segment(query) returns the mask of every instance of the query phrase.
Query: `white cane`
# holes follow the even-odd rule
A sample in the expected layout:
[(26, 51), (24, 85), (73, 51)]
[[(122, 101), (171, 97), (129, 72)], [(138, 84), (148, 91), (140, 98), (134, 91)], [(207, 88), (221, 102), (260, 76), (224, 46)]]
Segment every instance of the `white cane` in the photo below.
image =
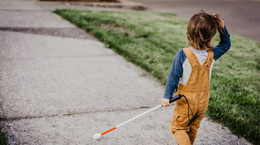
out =
[[(127, 120), (128, 121), (123, 122), (120, 124), (116, 126), (101, 133), (100, 134), (98, 133), (94, 135), (93, 136), (94, 139), (97, 140), (101, 139), (103, 135), (104, 135), (120, 127), (121, 127), (126, 124), (146, 114), (148, 114), (148, 113), (160, 108), (164, 107), (160, 104), (160, 105), (154, 107), (134, 117)], [(172, 98), (170, 101), (170, 103), (172, 103), (177, 100), (182, 99), (180, 98), (184, 95), (177, 95), (173, 97)]]

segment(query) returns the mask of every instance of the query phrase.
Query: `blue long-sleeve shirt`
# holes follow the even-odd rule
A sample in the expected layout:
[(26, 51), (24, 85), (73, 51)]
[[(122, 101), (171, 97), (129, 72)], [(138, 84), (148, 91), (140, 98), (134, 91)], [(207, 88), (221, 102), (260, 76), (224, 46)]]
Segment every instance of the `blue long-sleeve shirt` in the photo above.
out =
[[(180, 80), (182, 84), (186, 85), (187, 81), (189, 78), (191, 68), (183, 49), (182, 49), (178, 51), (173, 62), (172, 67), (169, 74), (166, 85), (164, 96), (164, 98), (169, 99), (171, 99), (175, 90), (176, 90)], [(214, 55), (214, 59), (212, 63), (213, 63), (229, 50), (231, 46), (230, 36), (227, 30), (226, 25), (224, 28), (223, 34), (220, 33), (220, 41), (218, 45), (213, 49)], [(207, 50), (201, 51), (196, 50), (192, 49), (199, 61), (201, 62), (205, 60), (207, 56)], [(212, 69), (213, 64), (211, 66), (210, 74)], [(201, 54), (201, 58), (200, 56)], [(199, 59), (198, 57), (199, 55)]]

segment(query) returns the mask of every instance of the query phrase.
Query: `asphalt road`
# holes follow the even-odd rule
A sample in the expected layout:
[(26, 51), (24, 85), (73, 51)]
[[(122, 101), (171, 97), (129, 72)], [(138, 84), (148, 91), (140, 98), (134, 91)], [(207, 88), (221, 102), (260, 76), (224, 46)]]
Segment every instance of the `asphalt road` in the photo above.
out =
[(165, 12), (177, 14), (178, 15), (188, 19), (194, 14), (200, 11), (200, 10), (204, 10), (209, 13), (214, 13), (212, 12), (218, 13), (223, 17), (228, 28), (230, 32), (258, 41), (260, 41), (260, 0), (131, 0), (137, 2), (144, 4), (144, 6), (148, 8), (147, 11)]

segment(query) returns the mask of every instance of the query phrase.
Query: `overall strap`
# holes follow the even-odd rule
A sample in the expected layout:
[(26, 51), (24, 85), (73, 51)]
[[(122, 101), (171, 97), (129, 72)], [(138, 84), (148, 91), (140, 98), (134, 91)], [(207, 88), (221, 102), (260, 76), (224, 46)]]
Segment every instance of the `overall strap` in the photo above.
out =
[(197, 58), (193, 52), (192, 52), (191, 48), (183, 48), (184, 53), (185, 53), (188, 60), (192, 68), (199, 66), (201, 66)]
[(205, 65), (210, 68), (211, 65), (213, 60), (214, 54), (212, 50), (209, 50), (208, 52), (208, 56), (206, 60), (203, 65)]

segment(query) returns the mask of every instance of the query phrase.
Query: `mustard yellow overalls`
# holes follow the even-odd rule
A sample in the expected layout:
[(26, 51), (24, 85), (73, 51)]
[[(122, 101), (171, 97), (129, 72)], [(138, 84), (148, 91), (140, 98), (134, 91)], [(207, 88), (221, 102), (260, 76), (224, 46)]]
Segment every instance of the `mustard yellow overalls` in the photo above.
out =
[[(206, 111), (208, 107), (208, 103), (210, 94), (210, 82), (209, 78), (210, 72), (210, 67), (212, 63), (213, 57), (214, 55), (212, 50), (208, 51), (208, 55), (206, 61), (201, 66), (197, 58), (191, 49), (192, 48), (183, 48), (184, 52), (190, 64), (192, 69), (190, 77), (186, 85), (178, 84), (178, 88), (176, 94), (185, 95), (188, 101), (191, 108), (189, 111), (189, 119), (188, 116), (188, 105), (184, 97), (179, 100), (177, 100), (171, 121), (171, 130), (175, 138), (179, 145), (189, 145), (193, 144), (197, 135), (197, 131), (200, 125), (200, 121), (202, 120), (205, 115)], [(191, 109), (194, 116), (191, 115)]]

